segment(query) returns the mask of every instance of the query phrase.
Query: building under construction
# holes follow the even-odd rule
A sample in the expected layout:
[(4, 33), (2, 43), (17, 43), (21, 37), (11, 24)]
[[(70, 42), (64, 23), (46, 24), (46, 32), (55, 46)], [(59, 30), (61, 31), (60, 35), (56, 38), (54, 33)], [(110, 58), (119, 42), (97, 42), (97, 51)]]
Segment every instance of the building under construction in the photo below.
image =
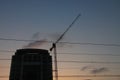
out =
[(47, 50), (39, 49), (20, 49), (16, 51), (15, 55), (12, 56), (12, 58), (11, 67), (9, 80), (53, 80), (52, 71), (52, 58), (48, 52)]

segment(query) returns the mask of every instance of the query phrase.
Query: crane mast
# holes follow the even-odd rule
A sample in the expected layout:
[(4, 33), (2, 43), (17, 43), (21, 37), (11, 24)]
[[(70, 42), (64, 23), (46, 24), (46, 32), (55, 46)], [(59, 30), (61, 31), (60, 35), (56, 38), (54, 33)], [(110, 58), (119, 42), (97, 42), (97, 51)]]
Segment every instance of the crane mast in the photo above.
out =
[(82, 14), (79, 14), (68, 27), (63, 33), (64, 34), (60, 34), (62, 35), (56, 40), (57, 41), (53, 43), (51, 48), (50, 49), (51, 52), (54, 48), (54, 61), (55, 71), (54, 69), (55, 73), (55, 80), (58, 80), (58, 71), (57, 58), (57, 50), (56, 45), (64, 36), (73, 25), (78, 19), (81, 15)]

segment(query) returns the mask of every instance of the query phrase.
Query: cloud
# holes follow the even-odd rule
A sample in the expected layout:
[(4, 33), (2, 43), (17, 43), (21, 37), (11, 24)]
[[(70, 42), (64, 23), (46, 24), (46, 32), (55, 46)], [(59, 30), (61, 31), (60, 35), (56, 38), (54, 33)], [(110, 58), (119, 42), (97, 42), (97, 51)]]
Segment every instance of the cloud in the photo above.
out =
[(42, 39), (40, 39), (40, 33), (38, 32), (37, 32), (33, 34), (31, 38), (33, 38), (31, 39), (35, 41), (32, 41), (23, 47), (24, 48), (39, 48), (39, 47), (47, 42), (47, 39), (43, 38), (43, 36), (41, 36)]
[[(50, 40), (54, 42), (62, 35), (60, 33), (56, 33), (50, 34), (51, 33), (47, 34), (49, 33), (43, 33), (37, 32), (33, 34), (31, 38), (33, 41), (30, 42), (26, 45), (22, 47), (25, 48), (38, 48), (48, 42), (48, 39), (50, 42)], [(58, 48), (59, 47), (62, 47), (66, 44), (62, 43), (57, 43)], [(63, 39), (62, 37), (60, 41), (64, 39), (66, 37), (63, 37)]]
[(108, 69), (104, 67), (100, 67), (102, 68), (96, 68), (90, 71), (93, 75), (94, 74), (105, 72), (109, 70)]
[(87, 70), (91, 68), (91, 66), (85, 66), (81, 68), (81, 71), (83, 71)]
[(42, 45), (48, 41), (45, 39), (37, 41), (35, 41), (30, 43), (23, 47), (26, 48), (37, 48), (41, 46)]
[(97, 67), (97, 68), (93, 66), (85, 66), (81, 68), (81, 71), (87, 71), (91, 73), (91, 74), (95, 74), (102, 73), (108, 71), (108, 68), (104, 67)]

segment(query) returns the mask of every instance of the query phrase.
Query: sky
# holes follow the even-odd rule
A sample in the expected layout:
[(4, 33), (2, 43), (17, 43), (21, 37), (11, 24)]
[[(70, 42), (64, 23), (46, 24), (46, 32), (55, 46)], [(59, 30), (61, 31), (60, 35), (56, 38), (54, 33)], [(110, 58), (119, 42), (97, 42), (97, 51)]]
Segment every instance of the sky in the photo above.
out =
[[(9, 76), (10, 66), (11, 61), (9, 60), (1, 60), (4, 59), (11, 59), (12, 56), (17, 49), (26, 48), (32, 48), (45, 49), (49, 50), (49, 49), (52, 45), (52, 43), (48, 41), (50, 41), (55, 42), (59, 37), (66, 29), (72, 22), (78, 14), (82, 14), (79, 18), (66, 34), (60, 42), (70, 42), (68, 43), (58, 43), (57, 45), (58, 61), (71, 61), (69, 62), (58, 62), (58, 64), (59, 76), (74, 75), (120, 75), (120, 36), (119, 38), (120, 32), (120, 0), (0, 0), (0, 76), (5, 76)], [(59, 80), (120, 80), (120, 77), (89, 77), (85, 76), (87, 77), (59, 77)], [(39, 40), (35, 42), (33, 41), (19, 41), (11, 40), (9, 39), (26, 40)], [(96, 44), (116, 44), (113, 46), (97, 45), (93, 45)], [(0, 80), (9, 80), (8, 77), (6, 78), (2, 78), (0, 77)], [(87, 44), (70, 44), (71, 43), (88, 43)], [(80, 61), (78, 62), (70, 62), (72, 61)], [(92, 62), (97, 62), (95, 63), (90, 63)], [(11, 51), (12, 52), (7, 52), (7, 51)], [(53, 56), (53, 53), (50, 54)]]

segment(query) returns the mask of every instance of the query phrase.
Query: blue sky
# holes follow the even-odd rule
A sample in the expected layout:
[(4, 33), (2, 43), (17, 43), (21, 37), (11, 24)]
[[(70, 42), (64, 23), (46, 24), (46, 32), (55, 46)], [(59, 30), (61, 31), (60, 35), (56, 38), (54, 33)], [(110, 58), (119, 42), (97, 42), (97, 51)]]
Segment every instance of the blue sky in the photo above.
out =
[[(9, 34), (13, 35), (16, 34), (16, 36), (21, 34), (22, 35), (24, 34), (26, 37), (35, 33), (36, 32), (40, 32), (57, 33), (55, 32), (62, 33), (64, 29), (65, 30), (72, 21), (78, 14), (79, 13), (81, 13), (82, 17), (81, 15), (80, 19), (70, 33), (71, 35), (74, 34), (76, 35), (81, 34), (80, 37), (82, 38), (89, 39), (91, 39), (86, 37), (90, 36), (92, 39), (90, 42), (95, 38), (95, 40), (98, 39), (98, 36), (104, 38), (108, 37), (109, 38), (111, 39), (111, 35), (112, 37), (112, 38), (116, 39), (116, 35), (119, 34), (119, 24), (120, 18), (119, 14), (120, 14), (119, 6), (120, 8), (119, 3), (120, 1), (116, 0), (115, 1), (111, 0), (73, 0), (65, 0), (67, 1), (61, 0), (54, 0), (50, 1), (44, 0), (45, 1), (39, 0), (34, 0), (36, 1), (28, 0), (30, 1), (24, 0), (25, 1), (20, 0), (22, 1), (1, 1), (1, 6), (0, 8), (1, 12), (0, 16), (1, 16), (0, 22), (1, 20), (1, 34), (3, 34), (2, 36)], [(25, 38), (24, 35), (23, 38)], [(13, 31), (14, 29), (14, 33)]]
[[(58, 36), (63, 33), (65, 29), (69, 26), (76, 16), (80, 13), (81, 15), (72, 28), (67, 33), (62, 41), (72, 42), (89, 43), (94, 43), (115, 44), (120, 44), (120, 36), (119, 38), (120, 32), (120, 1), (118, 0), (1, 0), (0, 3), (0, 38), (17, 39), (23, 39), (28, 40), (33, 39), (34, 34), (38, 33), (39, 37), (37, 37), (37, 39), (50, 41), (55, 41)], [(65, 45), (62, 47), (58, 46), (58, 52), (69, 53), (83, 53), (106, 54), (117, 54), (117, 56), (120, 52), (120, 47), (114, 47), (86, 45), (72, 45), (68, 44), (70, 45)], [(111, 61), (119, 62), (120, 60), (118, 55), (118, 57), (112, 56), (94, 56), (96, 55), (90, 56), (70, 56), (60, 55), (59, 54), (58, 59), (69, 60), (81, 60), (85, 61), (89, 60), (102, 61)], [(0, 40), (0, 50), (11, 50), (15, 51), (17, 49), (22, 48), (26, 45), (30, 42), (22, 42), (8, 41), (4, 41)], [(11, 57), (11, 53), (7, 53), (5, 54), (1, 52), (0, 58), (4, 57), (5, 58), (9, 58)], [(73, 64), (72, 63), (73, 67), (77, 67), (81, 68), (87, 65), (92, 65), (90, 64)], [(76, 73), (83, 74), (89, 74), (89, 71), (83, 71), (77, 72), (79, 71), (74, 70), (72, 74)], [(50, 44), (45, 43), (45, 44), (39, 47), (39, 48), (43, 48), (48, 49), (52, 45)], [(107, 74), (110, 73), (117, 74), (116, 69), (112, 69), (105, 73)], [(106, 80), (109, 78), (92, 78), (92, 80)], [(120, 66), (120, 65), (113, 64), (112, 67), (119, 68)], [(7, 70), (5, 75), (7, 75), (9, 70), (9, 66)], [(101, 66), (102, 67), (108, 67), (109, 65), (105, 64), (107, 65)], [(98, 66), (94, 65), (91, 67), (98, 67), (100, 64)], [(61, 70), (60, 74), (65, 72)], [(84, 80), (84, 78), (80, 78), (78, 79)], [(63, 65), (67, 66), (67, 63)], [(114, 78), (114, 80), (117, 80), (117, 78)], [(72, 79), (70, 80), (76, 80), (74, 79), (76, 78)], [(3, 64), (6, 65), (8, 64)]]

